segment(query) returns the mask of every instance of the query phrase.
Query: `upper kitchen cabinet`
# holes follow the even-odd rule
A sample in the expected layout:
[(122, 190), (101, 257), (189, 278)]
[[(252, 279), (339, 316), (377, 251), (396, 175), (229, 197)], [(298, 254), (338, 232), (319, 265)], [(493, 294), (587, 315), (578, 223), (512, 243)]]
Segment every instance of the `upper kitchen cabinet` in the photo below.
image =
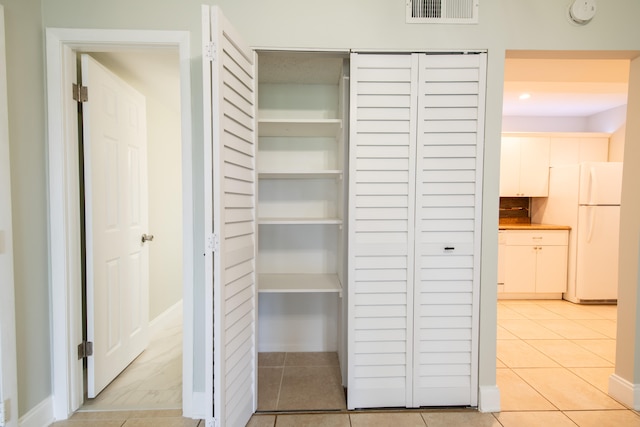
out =
[(577, 134), (571, 133), (569, 134), (554, 134), (550, 135), (550, 167), (563, 165), (578, 164), (584, 162), (608, 162), (609, 141), (610, 135), (605, 133), (599, 133)]
[(550, 146), (550, 138), (546, 137), (502, 136), (501, 160), (500, 189), (500, 197), (546, 197), (548, 193)]

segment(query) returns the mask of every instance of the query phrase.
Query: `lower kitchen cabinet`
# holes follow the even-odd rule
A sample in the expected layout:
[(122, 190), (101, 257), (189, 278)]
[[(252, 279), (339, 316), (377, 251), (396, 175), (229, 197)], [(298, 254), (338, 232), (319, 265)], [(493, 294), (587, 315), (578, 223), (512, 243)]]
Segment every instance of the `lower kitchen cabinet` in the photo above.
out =
[(498, 267), (504, 271), (504, 294), (528, 294), (527, 297), (535, 297), (535, 294), (560, 294), (566, 291), (567, 281), (568, 246), (568, 230), (505, 230), (504, 235), (505, 239), (503, 265)]

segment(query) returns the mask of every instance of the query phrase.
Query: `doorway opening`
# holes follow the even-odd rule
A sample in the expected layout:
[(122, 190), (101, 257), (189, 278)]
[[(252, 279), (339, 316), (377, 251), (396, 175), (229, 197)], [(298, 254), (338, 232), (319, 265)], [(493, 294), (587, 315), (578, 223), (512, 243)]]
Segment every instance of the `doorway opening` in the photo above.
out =
[[(179, 98), (180, 111), (172, 114), (178, 117), (179, 155), (181, 171), (171, 184), (181, 188), (181, 201), (175, 208), (181, 212), (180, 230), (182, 250), (178, 257), (183, 265), (178, 270), (181, 284), (182, 316), (179, 302), (150, 301), (150, 307), (156, 306), (155, 317), (176, 317), (182, 320), (182, 362), (181, 388), (183, 416), (200, 417), (204, 411), (200, 408), (202, 400), (198, 393), (194, 393), (193, 364), (194, 359), (193, 338), (193, 293), (194, 249), (193, 210), (190, 63), (189, 33), (184, 31), (93, 30), (73, 29), (47, 29), (47, 74), (49, 173), (50, 212), (49, 216), (52, 295), (52, 348), (53, 370), (56, 374), (53, 379), (53, 412), (56, 419), (66, 419), (84, 404), (83, 361), (78, 359), (78, 344), (82, 342), (82, 264), (80, 198), (77, 103), (72, 98), (71, 85), (77, 82), (77, 54), (89, 51), (99, 55), (109, 52), (120, 52), (133, 54), (137, 51), (172, 52), (178, 63)], [(151, 73), (144, 78), (152, 81), (158, 73)], [(166, 326), (158, 319), (158, 329), (163, 330)]]
[[(179, 59), (177, 49), (163, 49), (83, 53), (78, 55), (80, 75), (78, 81), (89, 81), (88, 100), (95, 100), (93, 104), (83, 103), (79, 119), (81, 167), (81, 193), (83, 217), (83, 281), (83, 341), (93, 342), (93, 359), (85, 358), (84, 375), (84, 403), (80, 410), (179, 409), (182, 405), (182, 215), (180, 110)], [(141, 109), (146, 113), (139, 119), (142, 133), (137, 138), (143, 140), (132, 153), (146, 153), (140, 156), (142, 189), (131, 194), (145, 195), (137, 200), (127, 197), (118, 202), (124, 219), (128, 217), (126, 206), (139, 206), (141, 212), (148, 212), (141, 221), (146, 229), (135, 226), (120, 232), (138, 237), (140, 232), (154, 236), (149, 241), (133, 243), (134, 250), (149, 261), (144, 274), (121, 280), (120, 297), (114, 297), (117, 304), (124, 297), (120, 306), (98, 296), (100, 287), (110, 287), (100, 276), (100, 255), (111, 238), (97, 230), (99, 216), (93, 211), (103, 204), (99, 200), (109, 200), (105, 187), (97, 186), (96, 169), (103, 161), (97, 151), (100, 145), (108, 146), (111, 140), (100, 143), (100, 131), (91, 127), (101, 127), (102, 110), (97, 105), (103, 101), (98, 78), (105, 78), (114, 83), (121, 99), (129, 99), (127, 93), (137, 93)], [(120, 328), (116, 345), (121, 349), (107, 351), (104, 343), (109, 338), (100, 332), (100, 325)], [(139, 181), (120, 168), (113, 178), (134, 185)], [(132, 257), (127, 253), (121, 260), (120, 266), (131, 263), (133, 268), (141, 257)], [(115, 318), (109, 319), (109, 304), (121, 308)], [(137, 313), (144, 315), (140, 324), (134, 326), (130, 317), (138, 317)], [(126, 124), (127, 111), (118, 111)], [(130, 301), (138, 299), (138, 293), (142, 298), (137, 307)], [(128, 342), (127, 329), (137, 343)], [(129, 283), (134, 277), (139, 277), (139, 284)], [(87, 299), (87, 281), (92, 286)]]
[[(623, 162), (629, 72), (631, 55), (601, 52), (508, 51), (506, 55), (503, 112), (503, 153), (501, 165), (500, 222), (498, 265), (498, 306), (497, 381), (501, 391), (503, 411), (518, 410), (543, 410), (549, 405), (559, 405), (558, 399), (567, 399), (560, 404), (570, 404), (577, 387), (585, 390), (581, 409), (588, 410), (619, 404), (608, 395), (609, 378), (615, 369), (616, 332), (617, 316), (615, 303), (618, 278), (602, 284), (610, 292), (594, 300), (577, 304), (576, 289), (580, 281), (575, 260), (579, 245), (580, 223), (567, 220), (568, 209), (553, 208), (567, 199), (558, 195), (558, 187), (566, 189), (569, 184), (562, 184), (569, 170), (578, 170), (584, 162)], [(531, 145), (535, 140), (546, 146), (546, 184), (544, 194), (506, 194), (502, 185), (512, 167), (504, 168), (505, 135), (510, 148), (520, 139)], [(537, 275), (518, 265), (526, 254), (525, 246), (517, 246), (511, 253), (507, 236), (509, 226), (527, 228), (529, 224), (539, 225), (567, 226), (562, 244), (551, 248), (557, 256)], [(561, 258), (564, 264), (557, 274), (563, 280), (562, 289), (549, 285), (551, 272), (558, 266)], [(543, 277), (541, 284), (539, 280), (512, 280), (514, 275)], [(536, 253), (538, 263), (547, 246), (540, 246)], [(554, 395), (551, 391), (551, 380), (555, 389), (563, 390)], [(534, 156), (529, 154), (527, 163), (533, 162)], [(536, 378), (529, 376), (535, 368)], [(617, 234), (613, 245), (617, 248)], [(564, 244), (564, 252), (558, 250)]]

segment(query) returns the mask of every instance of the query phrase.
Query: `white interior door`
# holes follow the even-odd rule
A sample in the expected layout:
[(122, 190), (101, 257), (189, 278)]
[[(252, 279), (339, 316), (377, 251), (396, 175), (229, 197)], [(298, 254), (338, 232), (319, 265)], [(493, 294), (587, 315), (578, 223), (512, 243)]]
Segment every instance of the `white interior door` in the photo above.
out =
[(482, 192), (482, 173), (484, 130), (484, 98), (486, 82), (486, 54), (467, 54), (421, 55), (419, 65), (418, 132), (417, 155), (415, 271), (414, 368), (413, 382), (414, 394), (413, 406), (477, 405), (478, 329)]
[(143, 242), (142, 235), (148, 232), (147, 157), (146, 113), (145, 98), (125, 82), (85, 54), (81, 59), (83, 85), (88, 88), (88, 102), (83, 103), (83, 126), (85, 178), (87, 308), (87, 340), (93, 343), (93, 356), (88, 357), (88, 397), (93, 398), (147, 347), (148, 339), (148, 243)]
[(256, 243), (256, 175), (255, 168), (256, 134), (256, 56), (244, 43), (217, 7), (203, 6), (203, 57), (205, 141), (205, 230), (209, 244), (205, 252), (206, 257), (207, 366), (206, 391), (213, 405), (212, 412), (207, 415), (207, 425), (235, 427), (246, 425), (257, 406), (257, 363), (256, 342), (257, 290), (255, 269)]

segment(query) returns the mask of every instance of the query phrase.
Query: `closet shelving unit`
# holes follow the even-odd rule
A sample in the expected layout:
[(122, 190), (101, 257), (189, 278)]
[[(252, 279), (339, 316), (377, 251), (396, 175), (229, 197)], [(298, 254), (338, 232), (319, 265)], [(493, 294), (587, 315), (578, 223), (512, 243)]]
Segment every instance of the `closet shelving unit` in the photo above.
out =
[[(345, 279), (345, 195), (346, 121), (344, 104), (345, 94), (344, 54), (333, 53), (276, 51), (259, 53), (258, 145), (257, 156), (258, 188), (258, 255), (257, 259), (258, 289), (262, 300), (270, 293), (269, 305), (261, 301), (262, 329), (269, 328), (277, 317), (287, 318), (287, 312), (272, 313), (273, 306), (285, 307), (294, 303), (300, 304), (317, 317), (311, 323), (316, 325), (319, 331), (338, 314)], [(335, 351), (334, 344), (325, 348), (297, 348), (298, 351)], [(313, 306), (330, 307), (327, 313), (314, 312)], [(338, 342), (338, 331), (331, 333), (335, 338), (328, 341)], [(308, 295), (300, 300), (286, 295)], [(279, 348), (272, 343), (268, 347), (272, 351)], [(337, 294), (338, 302), (333, 299), (328, 294)]]

